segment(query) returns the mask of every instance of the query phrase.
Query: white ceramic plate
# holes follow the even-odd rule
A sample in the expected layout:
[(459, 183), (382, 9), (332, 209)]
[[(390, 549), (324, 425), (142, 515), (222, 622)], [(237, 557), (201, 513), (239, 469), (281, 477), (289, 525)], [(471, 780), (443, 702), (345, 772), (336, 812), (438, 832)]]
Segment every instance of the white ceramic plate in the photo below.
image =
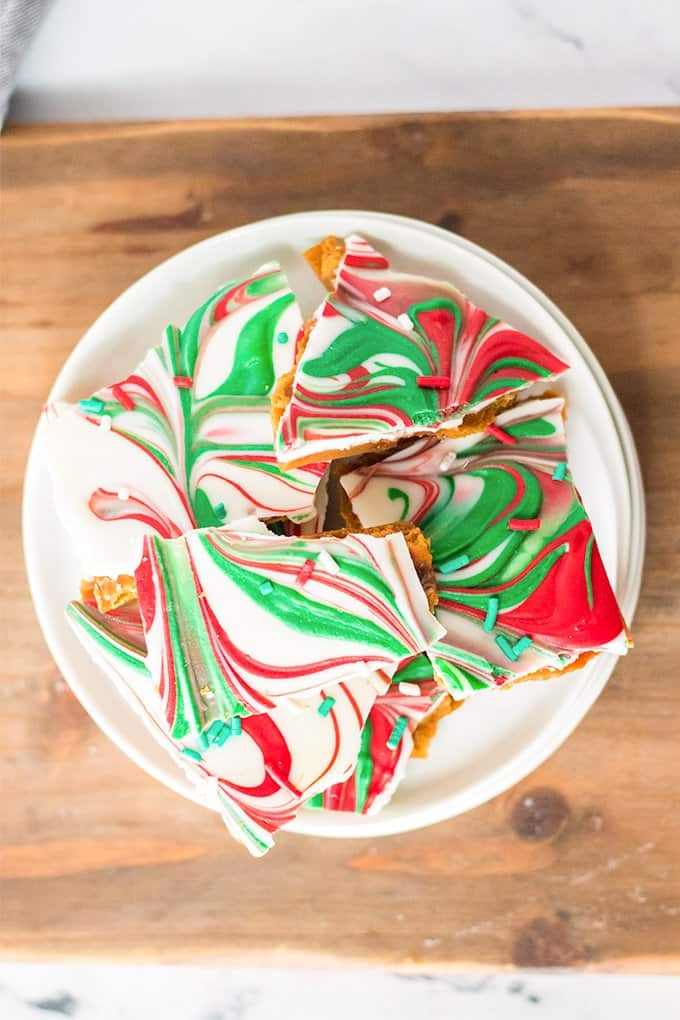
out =
[[(600, 366), (575, 328), (537, 288), (499, 259), (462, 238), (428, 224), (396, 216), (358, 211), (298, 213), (251, 224), (210, 238), (172, 257), (124, 292), (91, 327), (69, 357), (52, 390), (51, 397), (76, 400), (132, 368), (169, 322), (184, 322), (192, 311), (227, 279), (246, 274), (271, 257), (280, 259), (307, 314), (319, 302), (321, 289), (299, 254), (325, 234), (365, 233), (402, 267), (453, 280), (476, 302), (544, 341), (573, 367), (563, 384), (569, 403), (568, 430), (572, 471), (593, 521), (603, 558), (626, 618), (630, 623), (637, 603), (644, 550), (644, 506), (640, 471), (628, 423)], [(374, 836), (404, 831), (433, 823), (475, 807), (507, 789), (544, 761), (577, 726), (604, 686), (615, 665), (615, 657), (602, 655), (581, 671), (545, 684), (525, 684), (500, 696), (493, 692), (475, 695), (462, 710), (443, 720), (427, 760), (411, 762), (405, 779), (391, 803), (375, 817), (362, 817), (307, 810), (288, 828), (299, 833), (341, 837)], [(56, 521), (41, 432), (38, 428), (29, 460), (24, 491), (24, 543), (30, 585), (41, 626), (57, 664), (79, 700), (105, 733), (146, 771), (182, 795), (197, 800), (191, 784), (83, 650), (65, 620), (63, 607), (77, 592), (81, 572), (73, 545)]]

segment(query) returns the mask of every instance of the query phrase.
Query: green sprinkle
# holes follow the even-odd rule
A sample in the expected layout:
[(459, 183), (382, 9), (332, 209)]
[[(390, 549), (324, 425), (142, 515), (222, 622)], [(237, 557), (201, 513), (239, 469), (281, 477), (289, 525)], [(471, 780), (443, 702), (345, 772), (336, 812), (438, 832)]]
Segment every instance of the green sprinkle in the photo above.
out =
[(219, 501), (214, 507), (214, 511), (216, 516), (220, 519), (224, 519), (227, 515), (227, 511), (224, 503)]
[(259, 590), (262, 595), (267, 596), (271, 594), (273, 590), (273, 584), (268, 580), (266, 580), (259, 585)]
[(242, 730), (241, 718), (238, 716), (234, 716), (231, 720), (231, 736), (237, 736), (241, 734)]
[(335, 698), (328, 696), (322, 701), (317, 710), (320, 715), (324, 717), (328, 716), (328, 715), (335, 704)]
[(495, 664), (490, 664), (490, 668), (492, 675), (498, 677), (507, 678), (509, 674), (507, 669), (499, 666)]
[(289, 339), (288, 333), (284, 331), (280, 331), (277, 336), (277, 343), (283, 345), (287, 343)]
[(198, 740), (200, 744), (203, 749), (207, 749), (209, 745), (209, 740), (207, 735), (205, 732), (201, 732), (198, 736)]
[(517, 661), (518, 655), (515, 650), (515, 648), (504, 634), (500, 634), (496, 636), (495, 641), (498, 647), (499, 647), (506, 657), (513, 661)]
[(203, 734), (208, 742), (215, 742), (215, 740), (225, 725), (222, 720), (214, 720)]
[(83, 399), (79, 401), (79, 406), (83, 411), (97, 414), (101, 414), (104, 410), (106, 405), (104, 401), (97, 397), (93, 397), (88, 399)]
[(565, 480), (567, 472), (567, 462), (559, 462), (556, 466), (552, 475), (553, 480), (561, 481)]
[(232, 734), (231, 728), (229, 724), (224, 722), (220, 724), (220, 729), (213, 738), (213, 742), (215, 746), (221, 747)]
[(194, 761), (201, 761), (202, 757), (199, 752), (191, 748), (187, 747), (182, 747), (180, 753)]
[(483, 624), (484, 631), (488, 633), (492, 631), (496, 623), (499, 607), (499, 599), (497, 596), (493, 596), (488, 599), (486, 617)]
[(461, 553), (437, 564), (437, 569), (442, 573), (447, 574), (452, 572), (469, 564), (470, 558), (467, 554)]
[(523, 650), (524, 651), (531, 646), (532, 642), (531, 636), (524, 635), (514, 644), (513, 649), (517, 658), (522, 654)]
[(421, 410), (415, 412), (412, 416), (412, 421), (416, 424), (428, 425), (436, 423), (439, 417), (437, 413), (429, 410)]
[(398, 746), (402, 738), (404, 732), (408, 724), (408, 717), (404, 716), (399, 716), (387, 741), (387, 747), (391, 750), (395, 750)]

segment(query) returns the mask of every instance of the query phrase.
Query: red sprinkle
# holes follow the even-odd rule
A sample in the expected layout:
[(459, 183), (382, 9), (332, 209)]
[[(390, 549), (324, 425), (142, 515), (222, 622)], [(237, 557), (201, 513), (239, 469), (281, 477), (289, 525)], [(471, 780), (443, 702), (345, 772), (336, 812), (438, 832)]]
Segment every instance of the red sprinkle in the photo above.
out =
[(176, 387), (184, 389), (189, 389), (193, 385), (193, 381), (189, 376), (178, 375), (173, 378), (173, 381)]
[(487, 427), (486, 432), (496, 438), (500, 442), (506, 445), (514, 445), (517, 443), (517, 439), (505, 431), (494, 424), (492, 424)]
[(314, 570), (315, 562), (310, 559), (306, 559), (295, 580), (299, 584), (304, 585), (311, 576)]
[(450, 382), (450, 378), (446, 376), (430, 375), (417, 376), (417, 385), (422, 388), (448, 389)]
[(133, 410), (136, 406), (134, 401), (125, 391), (120, 384), (115, 384), (110, 388), (115, 399), (127, 410)]
[(540, 526), (540, 520), (536, 518), (534, 519), (510, 519), (508, 522), (508, 529), (515, 531), (531, 531), (538, 530)]

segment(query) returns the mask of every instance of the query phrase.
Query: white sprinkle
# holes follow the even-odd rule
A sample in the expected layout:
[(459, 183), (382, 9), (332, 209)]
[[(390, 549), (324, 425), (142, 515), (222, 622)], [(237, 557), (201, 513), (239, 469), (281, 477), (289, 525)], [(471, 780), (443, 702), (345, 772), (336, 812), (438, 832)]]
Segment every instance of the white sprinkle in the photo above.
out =
[(323, 568), (328, 572), (332, 574), (337, 575), (340, 569), (338, 565), (331, 555), (326, 550), (322, 550), (317, 557), (317, 564)]
[(111, 428), (112, 420), (110, 415), (104, 413), (99, 420), (99, 426), (102, 431), (109, 431)]
[(385, 287), (381, 287), (375, 291), (373, 295), (374, 299), (378, 302), (383, 302), (391, 297), (391, 292), (389, 288)]
[(373, 671), (367, 670), (368, 674), (367, 678), (372, 687), (380, 694), (385, 693), (387, 683), (383, 677)]
[(125, 487), (120, 487), (117, 494), (119, 499), (123, 501), (127, 501), (130, 497), (130, 493), (129, 489)]
[(455, 452), (449, 452), (445, 456), (440, 463), (439, 468), (440, 472), (444, 473), (451, 469), (457, 461), (457, 456)]
[(414, 325), (412, 321), (406, 313), (402, 313), (397, 316), (397, 320), (400, 326), (404, 329), (409, 331), (413, 329)]
[(415, 683), (401, 681), (398, 686), (399, 691), (402, 695), (409, 696), (419, 696), (421, 692), (419, 685)]

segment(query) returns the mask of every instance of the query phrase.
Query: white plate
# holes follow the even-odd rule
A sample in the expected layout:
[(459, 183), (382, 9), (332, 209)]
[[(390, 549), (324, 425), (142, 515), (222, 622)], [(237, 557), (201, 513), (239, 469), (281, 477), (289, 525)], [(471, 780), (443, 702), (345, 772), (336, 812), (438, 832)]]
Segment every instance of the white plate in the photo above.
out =
[[(271, 257), (280, 259), (307, 313), (318, 303), (322, 290), (298, 254), (326, 234), (363, 233), (403, 267), (454, 280), (474, 301), (545, 341), (573, 367), (563, 384), (569, 403), (568, 429), (572, 470), (593, 522), (603, 558), (626, 618), (630, 623), (637, 603), (644, 550), (644, 507), (640, 469), (628, 424), (601, 367), (575, 328), (537, 288), (499, 259), (462, 238), (428, 224), (396, 216), (368, 212), (336, 211), (294, 214), (251, 224), (210, 238), (174, 256), (130, 287), (94, 323), (69, 357), (52, 390), (51, 397), (76, 400), (131, 369), (168, 323), (180, 323), (225, 280), (246, 274)], [(615, 657), (602, 655), (581, 671), (547, 683), (526, 684), (501, 695), (492, 692), (475, 695), (462, 710), (442, 721), (427, 760), (410, 762), (406, 778), (390, 804), (375, 817), (362, 817), (307, 810), (288, 828), (299, 833), (342, 837), (373, 836), (409, 830), (448, 818), (483, 803), (511, 786), (544, 761), (575, 728), (604, 686), (615, 665)], [(24, 543), (30, 585), (41, 626), (55, 660), (79, 700), (105, 733), (146, 771), (182, 795), (196, 800), (193, 788), (109, 682), (91, 662), (65, 621), (63, 606), (77, 593), (80, 570), (73, 546), (56, 521), (41, 432), (38, 428), (29, 460), (24, 491)]]

